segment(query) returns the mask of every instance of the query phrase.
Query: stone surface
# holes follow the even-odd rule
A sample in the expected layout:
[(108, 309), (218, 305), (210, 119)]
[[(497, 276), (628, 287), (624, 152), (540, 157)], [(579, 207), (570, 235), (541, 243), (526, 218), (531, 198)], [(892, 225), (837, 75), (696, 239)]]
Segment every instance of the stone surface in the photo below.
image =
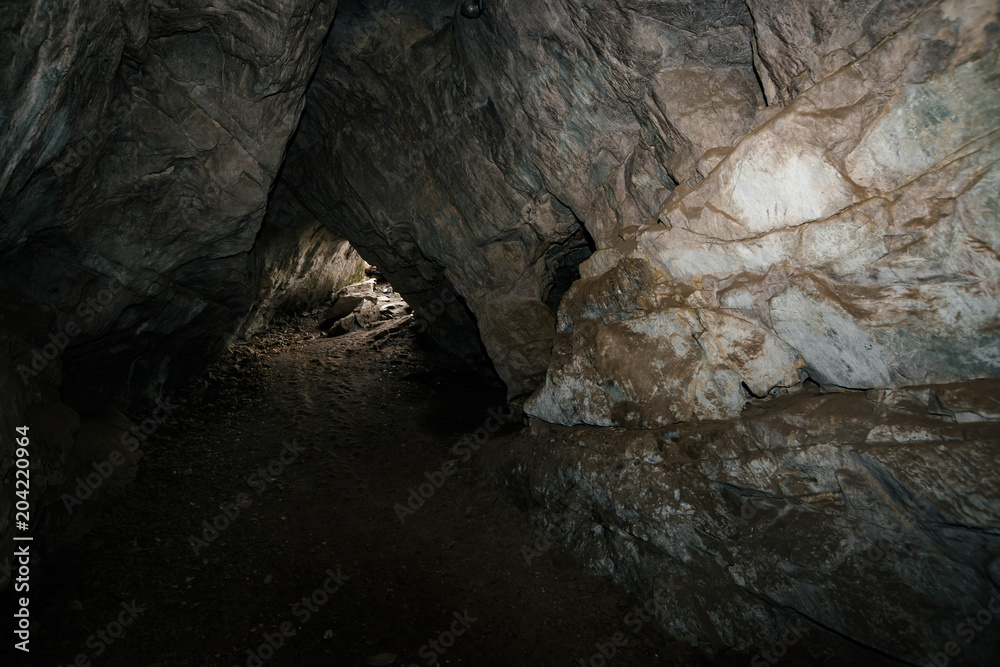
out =
[(729, 646), (754, 653), (780, 642), (787, 627), (804, 626), (804, 644), (816, 659), (838, 664), (924, 664), (953, 640), (961, 650), (961, 664), (991, 665), (1000, 649), (1000, 634), (960, 625), (967, 617), (1000, 602), (1000, 584), (993, 564), (1000, 553), (1000, 486), (995, 463), (1000, 447), (1000, 422), (995, 419), (1000, 386), (996, 380), (883, 391), (785, 395), (755, 403), (739, 419), (685, 424), (653, 430), (553, 426), (537, 420), (519, 440), (490, 444), (481, 462), (486, 472), (532, 506), (538, 523), (596, 570), (609, 573), (655, 605), (658, 619), (670, 634), (715, 653)]
[[(297, 0), (260, 13), (250, 4), (129, 3), (119, 12), (55, 2), (45, 14), (21, 5), (4, 10), (16, 40), (2, 42), (8, 54), (25, 49), (1, 81), (10, 131), (2, 144), (0, 278), (23, 296), (68, 315), (102, 288), (124, 287), (66, 352), (66, 396), (159, 394), (193, 375), (237, 334), (263, 326), (293, 283), (312, 291), (308, 238), (278, 231), (287, 213), (315, 231), (319, 222), (350, 241), (394, 282), (440, 344), (463, 357), (487, 352), (513, 396), (527, 396), (550, 376), (543, 417), (560, 422), (579, 419), (558, 368), (549, 364), (556, 333), (570, 333), (565, 320), (583, 317), (562, 297), (577, 276), (596, 277), (627, 256), (648, 262), (655, 287), (629, 317), (665, 307), (690, 311), (652, 316), (652, 346), (705, 331), (722, 343), (749, 336), (763, 351), (745, 367), (733, 368), (734, 349), (701, 356), (697, 407), (646, 406), (638, 423), (733, 415), (743, 400), (809, 376), (828, 386), (882, 387), (996, 374), (996, 349), (988, 334), (995, 309), (994, 202), (996, 3), (819, 0), (595, 3), (575, 0), (556, 6), (517, 0), (492, 6), (477, 20), (462, 18), (454, 2), (378, 3)], [(622, 371), (607, 367), (592, 378), (629, 393)], [(952, 304), (931, 309), (917, 328), (913, 314), (921, 303)], [(586, 420), (607, 424), (611, 405)], [(602, 392), (589, 381), (572, 392)]]
[[(308, 213), (285, 188), (279, 186), (271, 198), (261, 231), (251, 253), (251, 275), (260, 277), (261, 292), (244, 335), (249, 336), (267, 328), (276, 317), (303, 312), (322, 304), (343, 287), (363, 280), (365, 262), (344, 238), (338, 236)], [(353, 310), (353, 304), (343, 314)]]
[(834, 0), (808, 0), (793, 2), (777, 0), (749, 0), (748, 4), (753, 20), (756, 71), (769, 104), (780, 106), (794, 98), (799, 93), (871, 49), (930, 4), (908, 0), (838, 2)]
[[(647, 261), (656, 284), (633, 296), (624, 285), (596, 318), (594, 308), (578, 302), (584, 293), (570, 290), (560, 309), (560, 331), (572, 332), (572, 343), (558, 343), (546, 384), (525, 406), (529, 414), (557, 423), (656, 427), (675, 421), (734, 417), (748, 400), (810, 378), (826, 387), (885, 388), (1000, 376), (1000, 267), (997, 250), (998, 75), (996, 3), (931, 5), (892, 36), (804, 90), (735, 145), (703, 180), (691, 179), (673, 191), (656, 222), (630, 231), (617, 246), (598, 251), (580, 270), (588, 280), (608, 280), (623, 262)], [(648, 363), (635, 362), (626, 338)]]
[[(316, 223), (279, 208), (264, 222), (264, 213), (337, 3), (320, 1), (206, 3), (142, 1), (131, 2), (23, 2), (2, 4), (0, 115), (4, 128), (0, 149), (0, 324), (0, 425), (5, 433), (0, 450), (0, 477), (13, 479), (13, 427), (31, 425), (32, 518), (41, 553), (84, 533), (98, 512), (134, 475), (138, 450), (132, 448), (129, 422), (108, 404), (142, 406), (195, 376), (254, 320), (304, 295), (324, 280), (314, 263), (341, 257), (350, 265), (358, 261), (339, 238), (321, 231)], [(13, 483), (0, 500), (0, 567), (11, 552)], [(124, 461), (94, 489), (78, 486), (114, 455)], [(64, 501), (80, 489), (82, 506)]]
[[(341, 320), (351, 315), (364, 313), (364, 321), (369, 324), (372, 319), (372, 309), (364, 305), (367, 302), (376, 306), (379, 299), (376, 293), (375, 279), (368, 279), (358, 283), (343, 287), (334, 295), (332, 305), (326, 309), (320, 319), (319, 326), (320, 330), (328, 331)], [(341, 329), (340, 334), (359, 327), (354, 326), (349, 329)], [(359, 325), (357, 321), (352, 320), (353, 325)]]
[(97, 310), (63, 357), (64, 393), (71, 402), (159, 396), (195, 375), (245, 327), (259, 293), (248, 259), (289, 141), (337, 3), (320, 0), (206, 3), (179, 0), (138, 2), (38, 2), (4, 4), (3, 62), (14, 63), (0, 75), (1, 116), (7, 128), (0, 149), (0, 283), (31, 301), (54, 308), (64, 323), (101, 290), (116, 288), (114, 300)]
[[(565, 496), (579, 510), (566, 541), (579, 556), (644, 595), (668, 592), (662, 576), (683, 575), (691, 588), (659, 602), (660, 620), (674, 634), (714, 650), (775, 640), (784, 621), (806, 620), (818, 651), (875, 651), (912, 664), (943, 648), (961, 617), (982, 608), (998, 585), (996, 426), (1000, 347), (1000, 207), (998, 203), (998, 6), (996, 0), (779, 0), (488, 2), (478, 19), (463, 19), (454, 0), (368, 3), (360, 0), (59, 2), (4, 3), (0, 81), (0, 313), (1, 427), (38, 420), (38, 479), (62, 470), (70, 479), (44, 486), (42, 504), (57, 505), (64, 486), (121, 445), (126, 422), (106, 404), (160, 396), (196, 375), (235, 337), (333, 290), (359, 266), (341, 238), (382, 271), (415, 309), (416, 325), (458, 357), (486, 355), (533, 421), (533, 435), (508, 450), (495, 475), (554, 503)], [(52, 535), (77, 535), (89, 519), (56, 506), (43, 515)], [(995, 635), (980, 634), (962, 655), (982, 665), (996, 649)], [(0, 546), (10, 546), (10, 503), (0, 507)], [(0, 473), (10, 471), (11, 451), (2, 450)], [(806, 386), (836, 393), (806, 397)]]
[[(339, 320), (348, 315), (361, 305), (367, 298), (359, 296), (339, 296), (334, 302), (332, 306), (323, 313), (318, 327), (322, 330), (328, 329)], [(373, 295), (370, 300), (375, 300)]]
[(517, 0), (490, 6), (478, 20), (459, 18), (454, 2), (390, 3), (386, 6), (342, 2), (313, 85), (292, 154), (299, 157), (283, 172), (284, 181), (313, 213), (343, 233), (431, 323), (432, 333), (453, 349), (456, 330), (467, 338), (474, 321), (486, 350), (513, 396), (532, 391), (541, 383), (550, 359), (556, 305), (592, 250), (618, 243), (620, 230), (652, 220), (676, 183), (694, 172), (703, 152), (734, 143), (750, 128), (764, 99), (754, 74), (750, 15), (743, 3), (721, 0), (705, 3), (630, 3), (620, 6), (574, 0), (560, 7)]
[[(368, 327), (379, 320), (381, 312), (375, 298), (361, 298), (355, 301), (353, 297), (345, 297), (355, 304), (347, 314), (336, 319), (332, 316), (327, 321), (320, 324), (320, 328), (324, 330), (327, 336), (338, 336), (359, 329)], [(334, 307), (344, 301), (346, 298), (341, 298)]]

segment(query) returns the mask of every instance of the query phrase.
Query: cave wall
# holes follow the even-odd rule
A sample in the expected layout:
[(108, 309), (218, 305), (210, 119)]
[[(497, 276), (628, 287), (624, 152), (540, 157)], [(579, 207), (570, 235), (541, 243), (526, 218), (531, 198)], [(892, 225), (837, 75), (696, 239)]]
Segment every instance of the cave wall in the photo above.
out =
[[(750, 14), (741, 2), (700, 3), (697, 9), (680, 3), (648, 3), (638, 7), (584, 3), (496, 3), (477, 20), (462, 19), (454, 3), (343, 3), (310, 92), (295, 149), (303, 156), (283, 172), (283, 180), (317, 216), (342, 232), (379, 265), (419, 312), (454, 289), (458, 305), (445, 310), (442, 329), (464, 327), (470, 310), (485, 347), (513, 397), (535, 390), (545, 375), (555, 328), (554, 309), (579, 265), (593, 250), (616, 244), (621, 230), (653, 219), (675, 184), (695, 169), (698, 156), (711, 147), (731, 144), (749, 128), (764, 98), (753, 70)], [(685, 122), (686, 117), (714, 106), (710, 123)], [(677, 95), (701, 80), (699, 99)], [(726, 106), (714, 103), (715, 94), (725, 97)]]
[[(836, 49), (775, 94), (779, 100), (806, 86), (781, 108), (769, 107), (762, 122), (732, 147), (714, 152), (712, 170), (702, 179), (688, 179), (672, 192), (656, 220), (625, 233), (618, 244), (598, 250), (580, 269), (584, 277), (565, 298), (546, 386), (529, 401), (527, 412), (552, 422), (657, 427), (681, 420), (736, 417), (748, 401), (812, 379), (825, 388), (889, 388), (999, 376), (1000, 348), (996, 334), (1000, 309), (997, 221), (998, 81), (996, 4), (930, 4), (874, 47), (868, 37)], [(657, 361), (636, 367), (633, 351)], [(762, 48), (761, 59), (783, 60)]]
[(513, 395), (533, 390), (544, 375), (555, 317), (544, 301), (550, 293), (560, 257), (587, 250), (577, 221), (570, 211), (541, 187), (511, 187), (500, 153), (517, 151), (515, 139), (507, 138), (486, 95), (470, 96), (468, 82), (455, 82), (462, 73), (453, 2), (368, 4), (343, 2), (308, 99), (302, 125), (292, 150), (302, 154), (283, 171), (283, 181), (315, 215), (346, 235), (430, 323), (429, 332), (447, 348), (466, 357), (479, 354), (478, 334)]
[[(0, 118), (4, 127), (0, 148), (0, 423), (5, 434), (0, 452), (0, 566), (13, 550), (14, 427), (31, 427), (31, 509), (39, 553), (46, 554), (80, 535), (133, 478), (143, 443), (169, 411), (169, 391), (192, 378), (255, 320), (258, 326), (278, 310), (315, 300), (358, 273), (360, 260), (344, 240), (279, 198), (269, 222), (263, 217), (337, 3), (316, 1), (200, 3), (202, 2), (90, 1), (3, 3), (0, 39)], [(129, 408), (134, 424), (113, 405)], [(342, 264), (312, 271), (331, 259)], [(6, 569), (0, 567), (0, 588), (6, 585)]]
[(250, 273), (249, 256), (290, 137), (297, 124), (306, 88), (337, 3), (309, 0), (277, 3), (231, 2), (215, 5), (182, 1), (101, 2), (29, 2), (4, 5), (4, 62), (12, 62), (0, 82), (6, 131), (0, 153), (0, 282), (30, 301), (56, 309), (59, 329), (78, 316), (80, 305), (109, 289), (116, 297), (92, 314), (61, 358), (64, 374), (63, 394), (72, 402), (159, 396), (198, 372), (241, 330), (258, 294)]
[[(682, 419), (732, 417), (750, 400), (810, 378), (827, 387), (867, 388), (996, 376), (996, 265), (992, 258), (990, 163), (995, 151), (995, 15), (993, 6), (921, 2), (726, 2), (703, 3), (498, 2), (476, 20), (462, 19), (453, 3), (343, 3), (320, 64), (295, 146), (302, 158), (289, 165), (282, 178), (308, 209), (367, 252), (421, 312), (447, 293), (456, 302), (436, 318), (442, 340), (468, 339), (474, 325), (513, 398), (543, 387), (528, 403), (528, 413), (554, 422), (655, 427)], [(613, 352), (638, 349), (661, 362), (636, 369), (631, 352)], [(562, 298), (578, 271), (586, 278)]]
[[(785, 394), (747, 409), (737, 419), (683, 422), (655, 430), (553, 425), (538, 419), (514, 441), (492, 443), (477, 464), (532, 512), (537, 538), (521, 552), (532, 563), (559, 543), (594, 570), (609, 574), (643, 599), (669, 635), (715, 655), (735, 648), (753, 657), (745, 662), (761, 666), (784, 656), (791, 664), (876, 665), (994, 665), (1000, 650), (1000, 635), (973, 619), (993, 618), (1000, 603), (1000, 486), (996, 462), (1000, 444), (1000, 380), (982, 380), (964, 383), (863, 392)], [(794, 645), (799, 660), (784, 655)]]
[[(90, 396), (155, 396), (195, 374), (258, 316), (268, 319), (259, 284), (275, 284), (274, 262), (304, 271), (291, 249), (282, 261), (257, 238), (297, 243), (290, 235), (260, 233), (277, 175), (300, 210), (351, 241), (406, 294), (442, 346), (470, 358), (484, 348), (514, 397), (528, 397), (529, 414), (565, 424), (657, 426), (681, 419), (734, 416), (747, 401), (810, 378), (827, 387), (868, 388), (985, 377), (997, 374), (994, 199), (995, 9), (991, 3), (877, 2), (591, 2), (499, 3), (474, 20), (462, 18), (453, 2), (350, 2), (300, 2), (269, 12), (239, 2), (216, 8), (165, 2), (7, 8), (6, 119), (0, 198), (0, 280), (26, 299), (55, 308), (62, 325), (102, 289), (114, 293), (64, 353), (64, 396), (84, 404)], [(640, 369), (614, 347), (641, 350), (659, 362)]]
[[(283, 308), (310, 302), (357, 266), (341, 236), (390, 277), (444, 348), (471, 359), (484, 350), (534, 425), (495, 476), (540, 500), (548, 522), (569, 481), (578, 515), (566, 540), (582, 559), (643, 594), (663, 574), (685, 572), (702, 597), (661, 605), (659, 618), (674, 635), (714, 648), (774, 639), (788, 618), (807, 617), (819, 635), (912, 662), (996, 589), (995, 378), (1000, 377), (998, 329), (998, 3), (936, 0), (706, 0), (565, 0), (489, 2), (479, 19), (463, 19), (452, 1), (91, 2), (11, 2), (3, 6), (0, 163), (1, 427), (37, 422), (46, 504), (59, 499), (60, 485), (120, 448), (130, 423), (101, 402), (159, 397), (196, 374), (238, 334), (261, 326)], [(871, 567), (856, 566), (880, 535), (873, 525), (891, 526), (892, 556)], [(749, 498), (760, 522), (741, 524), (729, 516)], [(865, 593), (896, 581), (904, 603)], [(802, 553), (773, 547), (789, 540), (826, 547)], [(832, 612), (809, 601), (818, 589), (835, 596)], [(68, 535), (86, 526), (84, 517), (51, 527)], [(831, 426), (823, 417), (840, 400), (843, 419)], [(969, 655), (985, 657), (996, 645), (983, 641)], [(814, 531), (824, 521), (840, 542)], [(900, 619), (916, 628), (895, 638)], [(771, 418), (752, 412), (774, 403)]]
[[(955, 623), (997, 597), (998, 517), (993, 466), (999, 436), (995, 378), (999, 377), (997, 238), (997, 2), (521, 2), (487, 3), (481, 18), (447, 20), (455, 5), (385, 3), (339, 15), (320, 63), (296, 142), (305, 157), (282, 176), (308, 209), (363, 248), (419, 306), (453, 288), (475, 320), (486, 349), (514, 398), (522, 397), (532, 429), (483, 464), (488, 474), (528, 501), (544, 534), (554, 534), (582, 560), (653, 602), (667, 632), (709, 650), (761, 648), (780, 641), (787, 628), (804, 622), (816, 659), (848, 655), (870, 664), (917, 664), (955, 638)], [(961, 650), (970, 664), (988, 664), (997, 642), (981, 636)]]

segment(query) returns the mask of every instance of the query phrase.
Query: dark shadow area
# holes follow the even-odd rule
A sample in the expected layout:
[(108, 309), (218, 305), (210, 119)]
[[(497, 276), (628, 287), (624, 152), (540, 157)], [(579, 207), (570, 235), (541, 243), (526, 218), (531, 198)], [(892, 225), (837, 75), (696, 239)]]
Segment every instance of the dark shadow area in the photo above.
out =
[[(474, 473), (479, 448), (521, 430), (505, 407), (504, 388), (488, 365), (470, 365), (422, 343), (417, 323), (408, 315), (331, 338), (319, 333), (320, 310), (235, 346), (203, 377), (170, 399), (176, 411), (143, 445), (143, 463), (128, 494), (110, 505), (86, 538), (48, 563), (45, 578), (33, 581), (35, 600), (34, 663), (177, 667), (181, 666), (431, 664), (481, 665), (574, 664), (573, 655), (587, 659), (618, 630), (628, 632), (628, 645), (615, 647), (620, 664), (656, 664), (672, 655), (694, 665), (692, 650), (667, 641), (650, 623), (633, 634), (622, 620), (640, 602), (583, 569), (531, 525), (525, 515)], [(126, 608), (139, 610), (126, 627), (115, 625)]]

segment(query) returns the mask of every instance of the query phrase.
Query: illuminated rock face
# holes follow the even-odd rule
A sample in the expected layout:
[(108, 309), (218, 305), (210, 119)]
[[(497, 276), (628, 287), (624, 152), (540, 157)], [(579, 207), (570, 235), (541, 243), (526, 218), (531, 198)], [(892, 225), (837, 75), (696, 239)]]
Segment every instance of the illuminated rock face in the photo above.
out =
[[(623, 260), (647, 263), (655, 284), (643, 286), (643, 307), (564, 322), (545, 386), (528, 403), (528, 413), (553, 422), (652, 427), (694, 418), (726, 418), (739, 414), (747, 400), (811, 378), (824, 387), (885, 388), (1000, 376), (1000, 291), (997, 114), (1000, 104), (994, 8), (961, 4), (929, 9), (875, 48), (847, 61), (775, 112), (720, 157), (702, 181), (682, 183), (667, 200), (656, 221), (629, 231), (619, 244), (600, 250), (580, 270), (593, 278)], [(577, 292), (571, 290), (562, 307), (568, 311)], [(648, 360), (637, 373), (634, 352)]]
[[(812, 379), (825, 386), (869, 388), (994, 376), (1000, 371), (994, 330), (997, 305), (993, 187), (996, 47), (992, 5), (873, 3), (641, 3), (622, 8), (502, 3), (475, 21), (455, 20), (454, 2), (378, 8), (344, 2), (320, 64), (296, 145), (303, 157), (284, 171), (289, 188), (319, 217), (340, 229), (386, 270), (420, 312), (444, 293), (459, 297), (436, 318), (438, 338), (458, 350), (473, 320), (487, 352), (515, 397), (540, 389), (527, 403), (527, 413), (554, 422), (639, 426), (737, 415), (747, 400)], [(598, 321), (576, 305), (576, 287), (559, 297), (576, 272), (595, 280), (626, 257), (647, 264), (650, 277), (641, 294), (608, 295)], [(614, 304), (639, 297), (625, 312)], [(626, 346), (644, 350), (640, 360)]]
[(486, 453), (482, 466), (497, 482), (534, 501), (533, 512), (540, 531), (557, 534), (580, 561), (609, 574), (642, 596), (670, 635), (712, 653), (734, 648), (748, 652), (747, 664), (764, 664), (790, 647), (781, 644), (789, 628), (800, 628), (804, 664), (926, 665), (944, 663), (946, 645), (969, 665), (992, 665), (1000, 648), (1000, 635), (971, 631), (967, 619), (986, 609), (1000, 610), (1000, 479), (995, 461), (1000, 442), (1000, 383), (996, 379), (898, 390), (784, 395), (745, 410), (738, 418), (642, 430), (553, 425), (537, 420), (521, 436)]

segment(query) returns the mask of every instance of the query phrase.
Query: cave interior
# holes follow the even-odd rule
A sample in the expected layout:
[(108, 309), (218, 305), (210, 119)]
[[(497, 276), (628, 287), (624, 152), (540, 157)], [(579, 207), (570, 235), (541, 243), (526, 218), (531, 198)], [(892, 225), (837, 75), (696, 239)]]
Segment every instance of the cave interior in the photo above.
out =
[(154, 0), (27, 0), (0, 3), (0, 586), (10, 664), (168, 666), (354, 665), (997, 665), (1000, 648), (1000, 0)]

